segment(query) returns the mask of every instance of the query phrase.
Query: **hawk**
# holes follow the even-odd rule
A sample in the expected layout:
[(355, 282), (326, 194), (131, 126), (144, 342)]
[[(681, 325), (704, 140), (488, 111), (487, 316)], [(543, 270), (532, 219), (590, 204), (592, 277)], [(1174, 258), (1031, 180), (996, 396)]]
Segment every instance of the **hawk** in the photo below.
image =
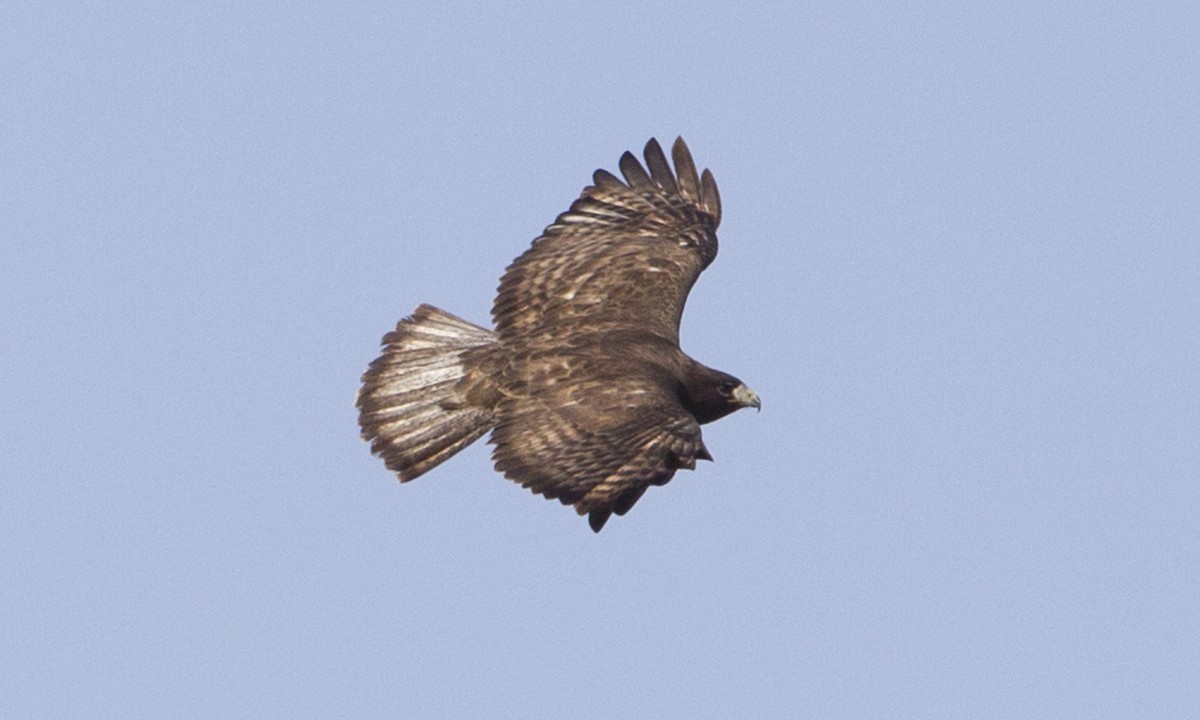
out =
[(674, 171), (654, 138), (644, 148), (645, 167), (628, 151), (618, 161), (624, 180), (602, 169), (594, 172), (592, 184), (504, 271), (492, 312), (494, 331), (424, 303), (382, 338), (382, 354), (368, 366), (357, 401), (362, 436), (403, 483), (422, 475), (491, 430), (495, 469), (533, 492), (574, 507), (598, 533), (613, 514), (625, 515), (651, 486), (666, 484), (679, 469), (694, 469), (697, 460), (712, 460), (699, 427), (745, 407), (761, 408), (759, 397), (737, 378), (694, 361), (680, 349), (679, 326), (688, 293), (703, 270), (715, 259), (721, 209), (717, 187), (709, 169), (698, 174), (687, 146), (679, 137), (672, 147)]

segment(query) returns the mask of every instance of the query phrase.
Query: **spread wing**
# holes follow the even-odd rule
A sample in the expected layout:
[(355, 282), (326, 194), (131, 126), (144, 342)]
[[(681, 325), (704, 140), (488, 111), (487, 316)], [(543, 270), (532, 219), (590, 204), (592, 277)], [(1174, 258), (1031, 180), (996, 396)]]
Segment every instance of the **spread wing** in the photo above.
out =
[(688, 149), (680, 137), (673, 145), (674, 173), (656, 139), (648, 141), (644, 153), (648, 172), (629, 151), (619, 159), (624, 182), (605, 170), (596, 170), (592, 185), (505, 271), (492, 313), (501, 341), (513, 346), (531, 342), (538, 344), (576, 339), (583, 334), (630, 328), (650, 332), (678, 346), (678, 327), (688, 293), (701, 272), (717, 255), (716, 231), (720, 218), (720, 202), (716, 184), (708, 169), (699, 177)]
[(533, 394), (508, 397), (497, 407), (497, 424), (491, 437), (496, 468), (515, 481), (537, 493), (575, 507), (580, 514), (588, 514), (592, 529), (598, 532), (613, 512), (623, 516), (651, 485), (665, 485), (679, 468), (694, 468), (696, 459), (711, 459), (702, 441), (700, 426), (670, 390), (670, 380), (647, 373), (623, 374), (614, 362), (579, 356), (570, 357), (547, 357), (531, 363), (527, 370), (537, 377), (527, 386)]

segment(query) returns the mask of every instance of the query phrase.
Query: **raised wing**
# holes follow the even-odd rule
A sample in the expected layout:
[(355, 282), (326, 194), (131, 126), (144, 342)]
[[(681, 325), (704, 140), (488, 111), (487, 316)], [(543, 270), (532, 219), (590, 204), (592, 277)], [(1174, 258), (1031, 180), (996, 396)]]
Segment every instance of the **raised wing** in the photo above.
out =
[(679, 324), (688, 293), (698, 276), (715, 258), (718, 246), (715, 232), (720, 221), (720, 201), (715, 181), (707, 169), (699, 176), (683, 138), (678, 138), (672, 149), (674, 173), (656, 139), (648, 142), (644, 151), (647, 171), (629, 151), (619, 159), (624, 182), (605, 170), (596, 170), (592, 185), (505, 271), (492, 312), (502, 342), (518, 345), (534, 337), (539, 342), (565, 340), (616, 329), (646, 330), (677, 345)]

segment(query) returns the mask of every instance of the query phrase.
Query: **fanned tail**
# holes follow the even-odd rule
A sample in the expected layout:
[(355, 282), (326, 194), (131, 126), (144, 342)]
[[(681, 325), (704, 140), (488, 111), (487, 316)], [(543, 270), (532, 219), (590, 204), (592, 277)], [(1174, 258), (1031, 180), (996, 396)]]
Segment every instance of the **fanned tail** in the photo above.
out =
[(421, 305), (383, 338), (383, 352), (364, 373), (357, 401), (362, 438), (371, 442), (371, 451), (384, 459), (387, 467), (397, 473), (402, 482), (414, 479), (442, 462), (486, 433), (495, 424), (490, 409), (468, 406), (454, 389), (467, 372), (463, 357), (466, 352), (495, 342), (495, 333), (430, 305)]

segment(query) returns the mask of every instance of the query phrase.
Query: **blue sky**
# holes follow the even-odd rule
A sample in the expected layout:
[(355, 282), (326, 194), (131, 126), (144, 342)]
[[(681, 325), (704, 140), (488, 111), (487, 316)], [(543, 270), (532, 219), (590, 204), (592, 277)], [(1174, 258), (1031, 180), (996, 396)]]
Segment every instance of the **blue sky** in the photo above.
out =
[[(7, 717), (1185, 718), (1200, 714), (1200, 442), (1200, 133), (1200, 14), (1187, 3), (902, 3), (525, 5), (44, 3), (9, 6), (0, 19), (0, 456), (6, 478), (0, 510), (0, 715)], [(720, 256), (694, 289), (682, 327), (686, 351), (745, 380), (764, 398), (763, 413), (739, 413), (704, 429), (716, 462), (679, 475), (597, 536), (571, 511), (531, 495), (493, 472), (483, 443), (402, 488), (358, 438), (353, 403), (358, 379), (386, 330), (423, 301), (484, 323), (501, 270), (575, 197), (597, 167), (615, 168), (620, 152), (681, 134), (719, 183), (724, 206)]]

